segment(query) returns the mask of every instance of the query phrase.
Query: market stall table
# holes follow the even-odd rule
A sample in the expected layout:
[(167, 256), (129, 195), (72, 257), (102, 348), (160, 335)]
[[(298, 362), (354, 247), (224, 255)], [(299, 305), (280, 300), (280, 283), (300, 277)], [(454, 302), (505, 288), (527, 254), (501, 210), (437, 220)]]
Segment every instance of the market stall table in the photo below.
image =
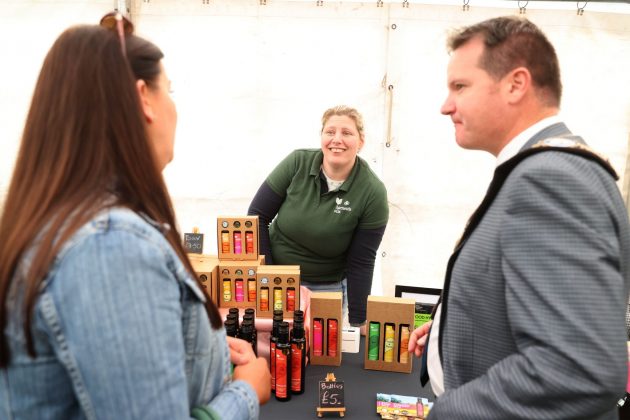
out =
[[(292, 395), (289, 402), (280, 402), (276, 400), (273, 393), (269, 402), (260, 408), (260, 420), (278, 420), (317, 419), (318, 391), (319, 381), (323, 381), (329, 372), (333, 373), (338, 381), (344, 381), (345, 419), (377, 419), (381, 417), (376, 414), (376, 394), (381, 393), (423, 397), (435, 401), (429, 385), (422, 389), (419, 381), (420, 359), (414, 359), (412, 372), (408, 374), (403, 373), (369, 370), (363, 369), (364, 359), (364, 337), (362, 337), (359, 353), (343, 353), (341, 366), (319, 366), (307, 365), (305, 375), (305, 392), (300, 395)], [(325, 418), (340, 418), (338, 414), (326, 414)]]

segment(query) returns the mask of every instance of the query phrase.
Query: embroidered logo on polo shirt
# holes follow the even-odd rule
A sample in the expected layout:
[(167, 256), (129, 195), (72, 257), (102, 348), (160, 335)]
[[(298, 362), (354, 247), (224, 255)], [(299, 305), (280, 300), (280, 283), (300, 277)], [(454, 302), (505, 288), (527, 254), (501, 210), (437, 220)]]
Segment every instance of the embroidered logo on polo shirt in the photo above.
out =
[(336, 199), (335, 198), (336, 206), (334, 210), (334, 213), (340, 214), (342, 211), (351, 212), (350, 202), (346, 200), (345, 203), (342, 198), (338, 197)]

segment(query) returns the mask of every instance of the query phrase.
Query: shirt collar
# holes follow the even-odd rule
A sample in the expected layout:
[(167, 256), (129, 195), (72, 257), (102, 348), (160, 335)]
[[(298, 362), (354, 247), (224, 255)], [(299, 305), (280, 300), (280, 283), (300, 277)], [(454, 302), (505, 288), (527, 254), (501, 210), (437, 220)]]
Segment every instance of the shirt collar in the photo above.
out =
[(320, 149), (313, 160), (309, 173), (309, 175), (314, 176), (319, 178), (321, 167), (323, 160), (323, 153)]
[[(322, 172), (321, 166), (323, 162), (323, 152), (320, 150), (313, 162), (310, 169), (309, 175), (316, 177), (317, 183), (321, 179), (326, 180)], [(355, 159), (355, 162), (351, 171), (347, 178), (337, 191), (348, 191), (358, 171), (358, 168), (360, 164), (360, 157), (357, 155)]]
[(560, 116), (555, 115), (543, 119), (532, 125), (520, 133), (509, 142), (500, 152), (497, 157), (496, 165), (498, 166), (505, 162), (516, 155), (528, 141), (532, 137), (537, 133), (554, 124), (561, 122)]

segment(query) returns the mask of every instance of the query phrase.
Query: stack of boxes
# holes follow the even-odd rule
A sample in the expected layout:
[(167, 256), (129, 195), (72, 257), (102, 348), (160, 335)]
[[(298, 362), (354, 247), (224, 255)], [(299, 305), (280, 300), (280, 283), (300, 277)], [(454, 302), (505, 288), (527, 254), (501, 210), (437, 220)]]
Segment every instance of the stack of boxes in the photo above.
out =
[(271, 318), (274, 308), (283, 310), (285, 316), (293, 316), (294, 309), (299, 309), (300, 297), (299, 293), (300, 275), (299, 266), (264, 266), (264, 255), (259, 255), (258, 216), (227, 217), (219, 216), (217, 220), (217, 234), (218, 256), (199, 254), (189, 254), (189, 258), (207, 296), (221, 308), (256, 308), (256, 317)]
[[(199, 254), (188, 254), (192, 264), (198, 276), (205, 294), (221, 308), (255, 308), (256, 318), (272, 318), (274, 310), (282, 310), (285, 318), (292, 319), (295, 310), (300, 309), (300, 266), (264, 265), (264, 255), (259, 255), (258, 238), (258, 216), (240, 217), (218, 217), (217, 225), (218, 256)], [(413, 330), (415, 302), (411, 299), (368, 296), (364, 359), (364, 369), (410, 373), (412, 369), (412, 356), (407, 351), (409, 336)], [(341, 365), (343, 316), (342, 311), (342, 294), (338, 292), (317, 292), (311, 294), (310, 309), (309, 360), (311, 364), (337, 366)], [(359, 331), (353, 331), (357, 336)]]

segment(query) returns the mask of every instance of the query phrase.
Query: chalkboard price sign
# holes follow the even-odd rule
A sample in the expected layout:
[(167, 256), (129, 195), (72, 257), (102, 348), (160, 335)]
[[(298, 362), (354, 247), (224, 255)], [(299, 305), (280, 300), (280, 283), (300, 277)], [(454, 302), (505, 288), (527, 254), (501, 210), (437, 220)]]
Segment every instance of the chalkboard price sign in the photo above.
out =
[(327, 408), (344, 407), (344, 382), (330, 381), (319, 381), (319, 406), (323, 408)]
[(184, 248), (187, 253), (193, 253), (202, 254), (203, 246), (203, 234), (199, 233), (184, 233)]
[(324, 381), (319, 381), (319, 392), (317, 412), (318, 417), (322, 417), (325, 412), (337, 412), (341, 418), (345, 416), (344, 397), (344, 382), (340, 381), (337, 381), (333, 373), (328, 373)]

